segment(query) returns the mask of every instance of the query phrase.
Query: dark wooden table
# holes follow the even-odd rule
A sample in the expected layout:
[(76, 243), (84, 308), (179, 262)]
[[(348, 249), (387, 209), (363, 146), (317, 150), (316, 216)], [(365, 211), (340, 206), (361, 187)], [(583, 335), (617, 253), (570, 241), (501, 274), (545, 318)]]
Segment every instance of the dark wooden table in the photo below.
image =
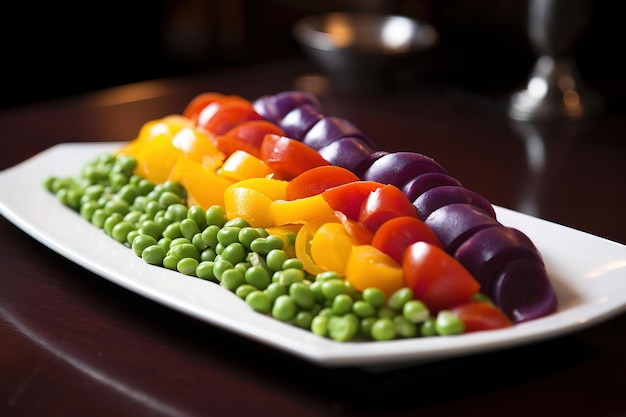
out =
[[(31, 238), (4, 218), (0, 218), (0, 416), (277, 416), (344, 416), (367, 415), (405, 416), (520, 415), (614, 416), (626, 414), (626, 398), (623, 385), (626, 374), (626, 316), (622, 313), (586, 330), (534, 344), (379, 373), (355, 369), (326, 369), (201, 322), (132, 293), (79, 267)], [(626, 121), (623, 109), (609, 106), (605, 112), (588, 121), (519, 126), (504, 115), (505, 99), (461, 93), (445, 86), (426, 86), (399, 93), (357, 94), (331, 91), (321, 97), (328, 112), (351, 120), (387, 150), (412, 150), (432, 156), (462, 183), (497, 204), (626, 244)], [(4, 111), (0, 116), (0, 169), (5, 169), (60, 142), (132, 140), (143, 122), (177, 112), (197, 93), (209, 91), (238, 94), (250, 99), (299, 86), (293, 82), (309, 70), (307, 63), (295, 60), (184, 78), (153, 81)], [(543, 163), (531, 164), (528, 149), (543, 149)]]

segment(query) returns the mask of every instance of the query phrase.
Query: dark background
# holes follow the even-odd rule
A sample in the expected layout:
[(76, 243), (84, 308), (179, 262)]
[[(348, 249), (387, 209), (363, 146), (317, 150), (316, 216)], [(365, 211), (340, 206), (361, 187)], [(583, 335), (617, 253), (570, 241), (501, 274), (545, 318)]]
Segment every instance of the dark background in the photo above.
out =
[[(291, 35), (291, 27), (296, 20), (305, 15), (337, 10), (375, 10), (406, 15), (434, 23), (441, 33), (441, 42), (437, 51), (432, 78), (471, 91), (510, 91), (524, 85), (535, 58), (526, 36), (527, 1), (517, 0), (359, 0), (155, 0), (148, 2), (78, 2), (70, 6), (59, 2), (45, 2), (41, 5), (27, 2), (8, 2), (3, 7), (3, 23), (0, 27), (2, 43), (0, 108), (6, 108), (144, 80), (205, 72), (235, 66), (242, 66), (302, 54)], [(613, 1), (592, 1), (586, 31), (573, 52), (585, 81), (610, 99), (612, 105), (621, 105), (626, 67), (622, 62), (623, 40), (621, 18)]]

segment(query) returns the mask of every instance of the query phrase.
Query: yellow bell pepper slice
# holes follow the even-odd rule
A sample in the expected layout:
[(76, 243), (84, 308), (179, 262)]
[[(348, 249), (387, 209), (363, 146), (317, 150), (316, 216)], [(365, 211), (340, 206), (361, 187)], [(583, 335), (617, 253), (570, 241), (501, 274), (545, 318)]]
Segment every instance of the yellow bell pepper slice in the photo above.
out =
[(397, 290), (404, 286), (403, 272), (401, 266), (390, 256), (370, 245), (356, 245), (352, 249), (348, 258), (345, 271), (345, 279), (354, 286), (357, 290), (362, 291), (368, 288), (377, 288), (384, 292), (388, 298)]
[(257, 191), (267, 196), (271, 201), (275, 200), (284, 199), (286, 195), (286, 189), (289, 181), (280, 180), (272, 178), (259, 177), (257, 178), (250, 178), (235, 182), (231, 187), (249, 188)]
[(334, 215), (330, 215), (317, 217), (303, 223), (296, 236), (295, 247), (296, 257), (302, 262), (304, 270), (313, 275), (329, 270), (327, 268), (316, 263), (313, 259), (311, 253), (311, 244), (316, 231), (323, 225), (329, 223), (339, 223), (339, 219)]
[(170, 174), (180, 155), (176, 148), (172, 145), (171, 137), (167, 135), (158, 135), (151, 138), (140, 147), (136, 151), (135, 157), (137, 161), (137, 166), (135, 173), (155, 183), (164, 183), (170, 176)]
[(275, 225), (268, 209), (273, 200), (269, 197), (261, 192), (252, 188), (244, 187), (235, 185), (227, 188), (224, 193), (224, 207), (227, 219), (232, 219), (238, 217), (245, 219), (252, 226), (266, 228), (271, 227)]
[(321, 194), (311, 196), (293, 200), (286, 200), (282, 199), (273, 201), (269, 207), (270, 213), (276, 225), (280, 225), (296, 223), (302, 223), (320, 216), (334, 216), (334, 210), (328, 204)]
[(266, 177), (273, 173), (272, 169), (263, 161), (255, 156), (243, 150), (236, 150), (225, 160), (218, 172), (221, 175), (229, 179), (236, 181), (240, 181), (244, 179)]
[(322, 225), (318, 228), (313, 237), (310, 244), (310, 248), (311, 256), (314, 262), (328, 270), (336, 272), (343, 276), (345, 272), (348, 258), (355, 243), (341, 223), (331, 222)]
[(233, 182), (218, 175), (214, 169), (204, 167), (203, 165), (184, 156), (179, 156), (175, 165), (167, 179), (179, 183), (185, 187), (188, 197), (187, 205), (198, 205), (206, 209), (213, 205), (217, 205), (224, 206), (224, 196), (225, 190), (233, 184)]

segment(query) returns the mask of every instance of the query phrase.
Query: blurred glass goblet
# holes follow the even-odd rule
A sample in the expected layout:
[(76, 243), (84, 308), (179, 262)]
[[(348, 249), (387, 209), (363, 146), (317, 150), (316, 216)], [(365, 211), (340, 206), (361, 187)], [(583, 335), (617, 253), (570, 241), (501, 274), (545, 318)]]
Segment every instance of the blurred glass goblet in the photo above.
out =
[(526, 90), (515, 93), (510, 99), (509, 116), (515, 120), (532, 121), (554, 119), (580, 119), (596, 114), (600, 108), (600, 99), (584, 85), (574, 60), (571, 55), (576, 42), (584, 31), (588, 22), (589, 9), (587, 0), (529, 0), (528, 19), (528, 36), (538, 58), (530, 75)]

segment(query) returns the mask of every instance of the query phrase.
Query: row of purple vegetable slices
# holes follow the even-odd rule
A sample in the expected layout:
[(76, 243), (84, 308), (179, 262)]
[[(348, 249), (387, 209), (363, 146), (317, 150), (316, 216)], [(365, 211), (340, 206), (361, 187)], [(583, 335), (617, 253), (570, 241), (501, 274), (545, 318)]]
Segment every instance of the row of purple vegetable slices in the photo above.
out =
[(298, 140), (311, 147), (332, 164), (351, 170), (363, 180), (392, 184), (403, 190), (416, 209), (418, 217), (431, 227), (443, 243), (445, 249), (470, 271), (480, 284), (482, 289), (515, 324), (550, 315), (557, 310), (557, 297), (548, 276), (542, 256), (531, 240), (522, 231), (499, 223), (493, 205), (482, 196), (464, 187), (433, 159), (416, 152), (390, 152), (378, 150), (375, 143), (348, 120), (325, 114), (317, 97), (305, 91), (285, 91), (272, 95), (262, 96), (253, 102), (255, 110), (265, 119), (280, 126), (286, 136)]

